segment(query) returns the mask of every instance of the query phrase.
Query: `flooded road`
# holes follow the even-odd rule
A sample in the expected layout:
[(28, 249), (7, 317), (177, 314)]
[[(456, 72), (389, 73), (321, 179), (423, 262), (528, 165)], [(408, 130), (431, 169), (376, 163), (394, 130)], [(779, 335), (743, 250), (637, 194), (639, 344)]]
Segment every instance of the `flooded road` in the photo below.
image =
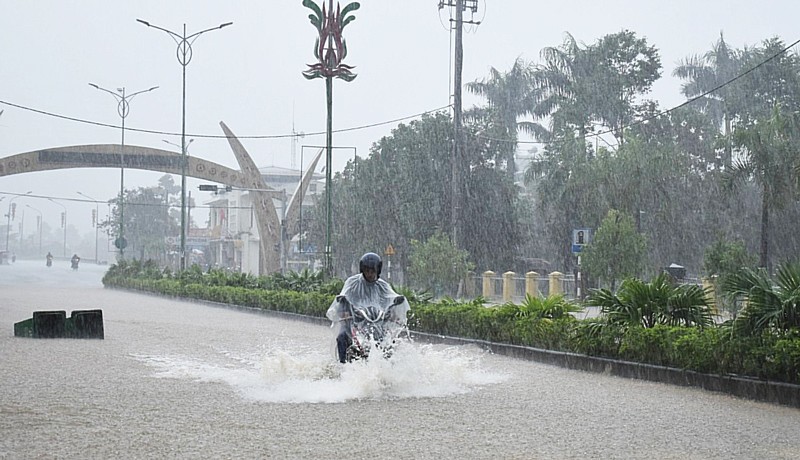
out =
[[(0, 458), (250, 458), (351, 459), (382, 458), (418, 459), (689, 458), (796, 458), (800, 449), (800, 411), (698, 390), (586, 373), (484, 353), (476, 348), (406, 343), (390, 362), (378, 360), (343, 367), (333, 362), (332, 329), (310, 323), (103, 288), (100, 279), (106, 267), (83, 264), (76, 273), (66, 266), (47, 269), (42, 262), (17, 261), (14, 265), (0, 266)], [(104, 313), (105, 340), (14, 338), (12, 324), (31, 317), (34, 310), (98, 309)]]

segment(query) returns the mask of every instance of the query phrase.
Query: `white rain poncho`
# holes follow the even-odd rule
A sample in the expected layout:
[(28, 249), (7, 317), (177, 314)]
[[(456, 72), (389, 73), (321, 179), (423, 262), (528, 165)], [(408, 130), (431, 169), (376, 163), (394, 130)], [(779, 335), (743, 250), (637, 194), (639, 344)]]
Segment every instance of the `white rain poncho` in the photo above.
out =
[[(364, 307), (375, 306), (385, 310), (394, 302), (395, 298), (399, 296), (385, 280), (379, 278), (373, 283), (367, 282), (360, 273), (350, 277), (346, 280), (340, 295), (345, 297), (354, 306)], [(340, 322), (342, 330), (348, 330), (347, 321), (341, 321), (349, 316), (349, 311), (345, 303), (334, 300), (327, 311), (326, 317), (335, 324)], [(407, 324), (407, 313), (411, 309), (406, 298), (402, 303), (394, 307), (389, 320), (394, 321), (403, 326)]]

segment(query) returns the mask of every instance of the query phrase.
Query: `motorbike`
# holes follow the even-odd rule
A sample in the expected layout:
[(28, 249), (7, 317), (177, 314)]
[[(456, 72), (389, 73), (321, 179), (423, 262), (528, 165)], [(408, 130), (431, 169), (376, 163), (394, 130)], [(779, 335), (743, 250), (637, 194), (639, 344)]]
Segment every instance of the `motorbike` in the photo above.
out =
[(46, 260), (46, 265), (47, 267), (51, 267), (52, 265), (52, 258), (49, 258), (49, 256)]
[(349, 321), (351, 343), (346, 352), (346, 361), (351, 362), (359, 360), (366, 360), (369, 356), (371, 351), (379, 351), (384, 359), (392, 357), (397, 340), (405, 330), (408, 336), (406, 324), (397, 317), (404, 319), (408, 308), (401, 311), (399, 307), (405, 303), (405, 298), (398, 295), (386, 309), (378, 306), (362, 306), (354, 305), (344, 296), (338, 296), (337, 300), (343, 304), (349, 312), (349, 316), (339, 321)]
[(79, 266), (79, 260), (81, 259), (73, 258), (71, 261), (71, 268), (74, 270), (78, 270)]

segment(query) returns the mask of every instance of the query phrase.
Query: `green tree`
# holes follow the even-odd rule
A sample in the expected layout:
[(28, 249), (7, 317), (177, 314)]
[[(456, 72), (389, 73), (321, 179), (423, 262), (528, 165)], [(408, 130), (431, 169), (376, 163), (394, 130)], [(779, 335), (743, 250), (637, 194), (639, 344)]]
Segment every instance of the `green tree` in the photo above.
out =
[(741, 52), (731, 49), (720, 32), (719, 40), (712, 45), (712, 49), (700, 56), (694, 55), (682, 60), (679, 66), (673, 71), (673, 75), (685, 80), (681, 87), (681, 92), (688, 98), (698, 98), (693, 104), (698, 110), (709, 115), (716, 124), (723, 127), (724, 154), (719, 165), (730, 165), (732, 157), (732, 123), (738, 110), (737, 100), (741, 99), (741, 88), (735, 84), (727, 84), (742, 72)]
[(757, 258), (749, 253), (742, 240), (731, 241), (720, 236), (713, 244), (706, 248), (704, 256), (704, 269), (706, 273), (713, 281), (716, 302), (719, 307), (729, 313), (735, 318), (738, 314), (741, 306), (739, 302), (733, 301), (725, 295), (722, 289), (729, 277), (737, 273), (744, 268), (754, 269), (757, 265)]
[(740, 87), (741, 107), (738, 115), (740, 119), (738, 124), (745, 127), (759, 120), (767, 119), (773, 116), (774, 108), (778, 106), (788, 113), (796, 113), (800, 108), (800, 57), (796, 52), (792, 52), (783, 41), (776, 37), (762, 41), (760, 46), (753, 47), (742, 52), (743, 68), (753, 70), (741, 78), (736, 85)]
[(575, 130), (581, 142), (585, 142), (587, 134), (592, 131), (592, 121), (602, 122), (611, 128), (620, 145), (623, 138), (623, 129), (633, 118), (635, 101), (640, 95), (649, 92), (652, 85), (660, 76), (661, 65), (657, 49), (648, 45), (646, 39), (638, 38), (634, 32), (624, 30), (618, 33), (606, 35), (590, 46), (580, 46), (569, 33), (561, 47), (547, 47), (540, 52), (544, 62), (534, 73), (533, 81), (538, 102), (530, 113), (539, 118), (551, 116), (552, 136), (558, 136), (566, 131)]
[(438, 296), (445, 295), (455, 295), (460, 283), (475, 266), (468, 261), (469, 254), (465, 251), (454, 247), (447, 236), (439, 230), (424, 242), (416, 240), (411, 240), (411, 254), (409, 258), (409, 275), (414, 286), (431, 290)]
[(755, 268), (757, 261), (752, 255), (748, 253), (743, 241), (728, 241), (727, 239), (719, 238), (710, 246), (706, 249), (704, 257), (704, 265), (705, 271), (708, 276), (718, 276), (721, 283), (729, 276), (737, 272), (743, 268)]
[(518, 57), (509, 71), (501, 72), (493, 67), (490, 68), (490, 76), (483, 80), (467, 83), (466, 88), (473, 93), (485, 97), (489, 105), (488, 110), (484, 111), (472, 111), (465, 114), (473, 117), (486, 119), (489, 123), (488, 129), (484, 134), (492, 138), (501, 138), (500, 153), (497, 163), (504, 166), (509, 178), (513, 180), (516, 169), (514, 158), (517, 145), (517, 130), (521, 127), (518, 122), (520, 118), (530, 113), (535, 103), (535, 94), (532, 82), (533, 68)]
[[(335, 175), (332, 186), (334, 263), (337, 273), (349, 273), (352, 262), (366, 251), (378, 251), (391, 243), (397, 252), (394, 262), (399, 269), (407, 267), (411, 240), (425, 241), (437, 230), (446, 230), (451, 208), (451, 186), (452, 172), (450, 157), (453, 134), (452, 121), (448, 114), (441, 112), (396, 127), (392, 133), (373, 144), (368, 157), (349, 162), (343, 171)], [(517, 240), (516, 222), (513, 218), (516, 193), (514, 185), (492, 161), (493, 154), (486, 151), (487, 143), (476, 135), (476, 126), (466, 125), (464, 131), (467, 137), (465, 157), (468, 161), (468, 173), (464, 178), (464, 194), (461, 198), (465, 219), (465, 224), (463, 248), (473, 255), (477, 266), (495, 268), (493, 263), (513, 264)], [(324, 247), (324, 209), (317, 209), (310, 237), (318, 247)]]
[(529, 164), (524, 177), (527, 186), (535, 187), (538, 204), (539, 219), (547, 223), (541, 236), (547, 239), (550, 246), (556, 251), (554, 259), (560, 258), (565, 270), (572, 268), (574, 259), (569, 242), (569, 232), (574, 228), (596, 225), (602, 217), (603, 210), (607, 209), (605, 198), (599, 191), (600, 181), (595, 180), (595, 162), (587, 157), (584, 142), (574, 133), (565, 133), (565, 135), (548, 144), (541, 155)]
[[(532, 114), (537, 118), (551, 117), (551, 135), (556, 136), (566, 132), (576, 131), (579, 144), (584, 146), (584, 153), (587, 133), (591, 131), (591, 122), (593, 114), (592, 98), (594, 94), (601, 93), (593, 85), (592, 76), (596, 64), (584, 46), (580, 46), (572, 35), (568, 33), (561, 46), (544, 48), (540, 54), (544, 62), (536, 68), (533, 77), (533, 82), (538, 99), (537, 104), (533, 107)], [(544, 137), (543, 141), (549, 141), (550, 137)]]
[(771, 116), (765, 119), (759, 119), (734, 133), (734, 142), (738, 149), (738, 159), (734, 161), (729, 173), (724, 177), (726, 185), (730, 188), (735, 188), (746, 182), (752, 181), (759, 186), (761, 194), (761, 220), (759, 266), (769, 269), (770, 265), (769, 240), (770, 234), (770, 211), (782, 208), (797, 190), (796, 177), (793, 172), (798, 162), (796, 154), (798, 143), (798, 121), (795, 114), (783, 112), (780, 106), (775, 106)]
[[(164, 237), (180, 234), (179, 224), (175, 217), (168, 214), (168, 196), (165, 196), (164, 188), (160, 186), (140, 188), (125, 191), (124, 212), (124, 227), (125, 237), (128, 243), (126, 253), (135, 258), (161, 260), (165, 257), (166, 242)], [(109, 201), (113, 204), (111, 217), (100, 225), (107, 229), (113, 238), (118, 236), (120, 215), (119, 202), (119, 197)]]
[(615, 210), (610, 210), (588, 245), (584, 249), (583, 258), (583, 268), (588, 275), (610, 285), (613, 292), (616, 281), (624, 278), (636, 276), (642, 272), (645, 258), (645, 253), (647, 245), (646, 238), (636, 231), (634, 220), (628, 215)]
[(589, 48), (592, 55), (591, 61), (597, 63), (592, 79), (603, 90), (594, 92), (594, 110), (597, 117), (612, 129), (619, 145), (623, 144), (624, 134), (623, 130), (633, 119), (635, 105), (637, 97), (650, 91), (652, 84), (661, 76), (661, 64), (657, 48), (648, 45), (646, 38), (638, 38), (633, 31), (624, 30), (617, 33), (606, 35)]

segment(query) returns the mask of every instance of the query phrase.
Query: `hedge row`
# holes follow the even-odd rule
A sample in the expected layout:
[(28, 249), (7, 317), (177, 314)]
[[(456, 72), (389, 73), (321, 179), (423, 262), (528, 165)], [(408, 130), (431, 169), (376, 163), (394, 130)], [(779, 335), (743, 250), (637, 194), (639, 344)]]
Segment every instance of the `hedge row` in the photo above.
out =
[[(490, 308), (477, 304), (451, 304), (419, 303), (413, 305), (409, 325), (413, 330), (435, 334), (513, 344), (665, 366), (721, 375), (740, 375), (782, 382), (800, 384), (800, 330), (781, 335), (765, 333), (757, 337), (734, 337), (728, 328), (720, 327), (701, 328), (658, 325), (652, 328), (615, 326), (596, 320), (578, 320), (571, 316), (555, 319), (519, 315), (519, 310), (512, 305)], [(173, 279), (144, 279), (125, 276), (104, 277), (105, 286), (127, 288), (183, 298), (203, 300), (293, 313), (322, 318), (335, 296), (326, 294), (188, 283)]]

